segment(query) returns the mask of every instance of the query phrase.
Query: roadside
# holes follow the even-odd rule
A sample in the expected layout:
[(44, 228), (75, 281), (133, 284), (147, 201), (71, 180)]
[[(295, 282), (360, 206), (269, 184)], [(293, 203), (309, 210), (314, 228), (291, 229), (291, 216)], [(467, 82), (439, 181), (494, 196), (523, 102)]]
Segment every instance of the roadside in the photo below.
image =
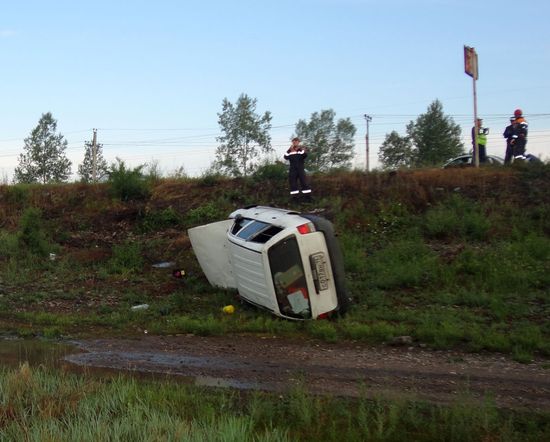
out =
[(220, 337), (201, 337), (189, 335), (163, 337), (147, 336), (138, 340), (122, 339), (100, 339), (75, 342), (84, 352), (67, 356), (65, 360), (78, 366), (119, 369), (140, 373), (153, 373), (195, 379), (204, 385), (210, 379), (210, 385), (283, 392), (300, 385), (311, 393), (355, 397), (359, 396), (416, 399), (439, 403), (450, 403), (458, 399), (464, 401), (493, 400), (498, 407), (544, 411), (550, 411), (550, 367), (547, 361), (535, 361), (527, 366), (497, 354), (476, 354), (453, 351), (432, 351), (416, 347), (374, 347), (359, 343), (350, 342), (331, 344), (312, 340), (300, 341), (274, 337), (228, 336)]

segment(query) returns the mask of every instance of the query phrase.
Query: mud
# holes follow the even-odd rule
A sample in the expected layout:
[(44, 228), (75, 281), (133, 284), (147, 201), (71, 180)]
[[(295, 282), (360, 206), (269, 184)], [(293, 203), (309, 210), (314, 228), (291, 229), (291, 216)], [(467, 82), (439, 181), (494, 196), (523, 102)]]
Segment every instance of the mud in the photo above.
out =
[(232, 336), (228, 337), (201, 337), (185, 335), (161, 337), (145, 336), (141, 339), (100, 339), (75, 342), (82, 352), (66, 356), (64, 360), (80, 367), (123, 370), (130, 372), (173, 376), (201, 385), (285, 392), (298, 384), (312, 393), (346, 396), (395, 397), (426, 400), (438, 403), (448, 403), (463, 399), (480, 400), (490, 398), (500, 407), (550, 411), (550, 371), (548, 361), (539, 361), (526, 365), (515, 362), (506, 357), (492, 354), (472, 354), (453, 351), (433, 351), (416, 347), (372, 347), (358, 343), (330, 344), (313, 341), (294, 341), (273, 337)]

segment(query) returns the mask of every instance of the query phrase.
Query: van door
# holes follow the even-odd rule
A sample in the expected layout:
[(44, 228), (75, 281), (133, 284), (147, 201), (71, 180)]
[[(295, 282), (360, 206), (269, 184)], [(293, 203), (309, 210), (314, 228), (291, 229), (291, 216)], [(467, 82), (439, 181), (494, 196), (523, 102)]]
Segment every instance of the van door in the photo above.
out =
[(211, 285), (226, 288), (238, 288), (232, 271), (227, 233), (235, 221), (231, 219), (208, 224), (188, 229), (188, 233), (193, 249), (201, 267)]

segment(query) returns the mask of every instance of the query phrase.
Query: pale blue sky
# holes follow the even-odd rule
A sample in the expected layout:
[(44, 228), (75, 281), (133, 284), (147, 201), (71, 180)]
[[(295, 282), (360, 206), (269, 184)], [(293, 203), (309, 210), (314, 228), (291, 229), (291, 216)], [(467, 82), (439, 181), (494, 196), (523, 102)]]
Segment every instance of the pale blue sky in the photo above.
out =
[(355, 167), (365, 166), (365, 112), (373, 117), (370, 127), (371, 166), (376, 166), (378, 146), (392, 129), (404, 135), (406, 124), (425, 111), (435, 98), (443, 102), (444, 111), (462, 125), (466, 145), (473, 117), (472, 80), (463, 73), (463, 44), (475, 47), (479, 55), (478, 110), (491, 130), (488, 152), (503, 156), (504, 144), (501, 134), (509, 115), (520, 106), (530, 122), (529, 152), (550, 159), (550, 3), (542, 0), (524, 1), (393, 0), (379, 1), (362, 0), (196, 1), (60, 1), (0, 2), (0, 52), (2, 63), (0, 90), (0, 177), (10, 177), (27, 138), (43, 112), (51, 112), (69, 143), (68, 155), (73, 162), (73, 171), (82, 160), (84, 141), (91, 138), (92, 128), (98, 128), (106, 159), (110, 162), (117, 156), (133, 165), (156, 160), (167, 174), (182, 165), (191, 176), (202, 173), (213, 160), (218, 132), (217, 114), (225, 97), (234, 102), (242, 92), (258, 99), (258, 112), (273, 112), (273, 144), (278, 156), (286, 148), (296, 122), (322, 109), (334, 108), (338, 118), (350, 117), (357, 128)]

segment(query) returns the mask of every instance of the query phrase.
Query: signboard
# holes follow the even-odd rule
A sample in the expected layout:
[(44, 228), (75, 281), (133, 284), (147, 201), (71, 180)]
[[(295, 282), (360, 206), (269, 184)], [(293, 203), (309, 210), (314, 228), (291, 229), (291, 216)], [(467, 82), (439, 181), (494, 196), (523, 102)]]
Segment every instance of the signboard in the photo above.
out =
[(478, 79), (478, 59), (477, 54), (474, 48), (466, 46), (464, 46), (464, 65), (465, 73), (467, 74), (476, 80)]

